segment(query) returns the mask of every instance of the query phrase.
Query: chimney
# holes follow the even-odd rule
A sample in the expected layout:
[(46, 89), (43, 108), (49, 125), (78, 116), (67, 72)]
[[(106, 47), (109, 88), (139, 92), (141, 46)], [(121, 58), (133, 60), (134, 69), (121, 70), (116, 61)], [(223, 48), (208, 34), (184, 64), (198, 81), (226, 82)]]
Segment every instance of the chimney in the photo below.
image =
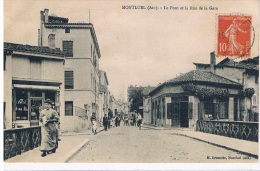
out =
[(215, 74), (215, 70), (216, 60), (215, 52), (211, 52), (210, 55), (210, 72), (214, 74)]
[(44, 9), (45, 23), (46, 23), (50, 22), (48, 20), (48, 15), (49, 9)]

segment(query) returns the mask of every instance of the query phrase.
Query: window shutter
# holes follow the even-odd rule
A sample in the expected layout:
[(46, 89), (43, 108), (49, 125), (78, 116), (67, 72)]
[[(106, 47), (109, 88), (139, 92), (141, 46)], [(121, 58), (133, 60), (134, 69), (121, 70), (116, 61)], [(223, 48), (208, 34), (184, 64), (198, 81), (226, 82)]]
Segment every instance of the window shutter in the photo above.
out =
[(73, 75), (74, 77), (73, 71), (65, 71), (65, 89), (73, 89), (74, 87), (74, 82), (73, 79), (74, 81)]
[(65, 101), (65, 116), (73, 116), (73, 101)]
[(63, 41), (63, 52), (64, 52), (66, 57), (73, 57), (73, 41)]

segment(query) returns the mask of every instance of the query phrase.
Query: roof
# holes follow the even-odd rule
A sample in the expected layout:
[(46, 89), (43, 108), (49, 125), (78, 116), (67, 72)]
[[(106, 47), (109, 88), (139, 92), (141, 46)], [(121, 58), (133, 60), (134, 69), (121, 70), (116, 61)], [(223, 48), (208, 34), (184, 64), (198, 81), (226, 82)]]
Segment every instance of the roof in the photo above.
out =
[(231, 59), (227, 58), (218, 63), (217, 66), (224, 67), (222, 66), (230, 67), (246, 69), (259, 70), (259, 56), (254, 58), (250, 58), (240, 61), (241, 62), (237, 62)]
[(193, 70), (189, 72), (172, 79), (166, 81), (155, 88), (152, 92), (167, 84), (176, 84), (191, 83), (196, 83), (209, 84), (227, 86), (237, 87), (241, 87), (242, 86), (241, 84), (228, 79), (218, 75), (214, 74), (213, 73), (199, 70)]
[(199, 66), (209, 67), (210, 65), (211, 64), (198, 63), (193, 63), (194, 65)]
[(64, 54), (60, 49), (54, 49), (47, 47), (41, 46), (37, 46), (27, 45), (19, 44), (4, 42), (4, 50), (16, 51), (21, 52), (35, 53), (37, 54), (50, 55), (62, 57), (63, 60)]
[(144, 87), (143, 92), (142, 90), (142, 94), (145, 96), (148, 96), (150, 92), (154, 90), (156, 87), (147, 86), (149, 87)]
[(91, 34), (93, 38), (94, 43), (97, 50), (98, 56), (100, 59), (101, 55), (97, 39), (95, 32), (94, 27), (92, 23), (44, 23), (44, 26), (47, 28), (77, 28), (86, 29), (90, 29), (91, 33)]
[[(243, 60), (239, 62), (237, 62), (229, 58), (226, 58), (218, 63), (216, 66), (219, 67), (231, 67), (245, 69), (259, 70), (259, 56), (253, 58), (249, 58), (245, 60)], [(194, 65), (199, 66), (209, 67), (211, 65), (209, 64), (197, 63), (193, 63)]]

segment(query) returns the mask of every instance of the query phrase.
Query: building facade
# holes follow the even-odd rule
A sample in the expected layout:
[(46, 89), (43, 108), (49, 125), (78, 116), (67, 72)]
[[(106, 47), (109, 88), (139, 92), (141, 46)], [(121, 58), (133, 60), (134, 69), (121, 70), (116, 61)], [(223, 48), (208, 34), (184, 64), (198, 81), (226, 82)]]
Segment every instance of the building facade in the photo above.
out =
[[(237, 112), (234, 118), (234, 121), (248, 121), (257, 122), (259, 121), (258, 117), (259, 113), (259, 86), (258, 82), (259, 76), (259, 57), (253, 57), (255, 58), (250, 58), (237, 62), (231, 59), (227, 58), (223, 60), (216, 65), (214, 64), (214, 59), (213, 61), (212, 65), (208, 64), (194, 63), (198, 70), (210, 71), (212, 67), (210, 66), (214, 66), (214, 73), (224, 77), (242, 84), (243, 89), (239, 91), (238, 95)], [(211, 53), (211, 56), (214, 58), (214, 53)]]
[(217, 64), (215, 62), (215, 54), (211, 52), (211, 64), (201, 64), (195, 63), (197, 68), (194, 70), (167, 81), (159, 85), (152, 91), (149, 94), (151, 102), (151, 112), (149, 113), (151, 118), (151, 123), (160, 126), (184, 127), (196, 129), (197, 120), (233, 121), (240, 121), (244, 122), (249, 121), (254, 122), (258, 122), (259, 107), (258, 106), (258, 57), (251, 59), (244, 60), (235, 64), (231, 59), (226, 59)]
[(64, 104), (65, 110), (63, 124), (63, 131), (75, 131), (83, 129), (90, 128), (90, 123), (89, 118), (94, 111), (98, 116), (99, 108), (98, 104), (99, 96), (99, 60), (101, 56), (97, 39), (95, 32), (94, 27), (91, 23), (70, 23), (68, 18), (59, 17), (48, 14), (50, 10), (46, 9), (40, 12), (41, 22), (39, 32), (39, 46), (47, 46), (51, 48), (59, 48), (65, 53), (65, 65), (64, 69), (65, 81), (64, 85), (65, 91)]
[(150, 115), (151, 109), (151, 97), (149, 95), (150, 92), (156, 88), (154, 87), (153, 87), (147, 86), (149, 87), (144, 87), (142, 94), (143, 96), (143, 123), (148, 124), (152, 123), (152, 116)]
[(89, 119), (93, 112), (98, 114), (99, 108), (98, 104), (99, 96), (99, 60), (101, 56), (97, 39), (93, 25), (90, 23), (68, 23), (69, 19), (48, 14), (50, 10), (44, 9), (45, 10), (40, 12), (40, 20), (41, 22), (39, 32), (39, 46), (47, 46), (51, 48), (59, 48), (65, 53), (65, 65), (64, 69), (65, 81), (64, 85), (65, 91), (65, 100), (64, 104), (65, 108), (64, 127), (65, 131), (76, 131), (81, 129), (90, 128), (88, 117)]
[(109, 103), (109, 99), (110, 95), (108, 94), (110, 94), (108, 90), (108, 86), (109, 84), (106, 72), (105, 72), (101, 70), (99, 72), (99, 83), (100, 81), (99, 90), (99, 115), (97, 117), (101, 119), (102, 118), (103, 118), (105, 114), (108, 116)]
[(53, 102), (53, 106), (57, 111), (62, 119), (64, 115), (64, 104), (62, 103), (64, 100), (64, 54), (58, 49), (51, 49), (47, 47), (42, 47), (18, 44), (10, 43), (4, 43), (4, 129), (19, 128), (39, 125), (39, 113), (46, 99), (51, 99)]

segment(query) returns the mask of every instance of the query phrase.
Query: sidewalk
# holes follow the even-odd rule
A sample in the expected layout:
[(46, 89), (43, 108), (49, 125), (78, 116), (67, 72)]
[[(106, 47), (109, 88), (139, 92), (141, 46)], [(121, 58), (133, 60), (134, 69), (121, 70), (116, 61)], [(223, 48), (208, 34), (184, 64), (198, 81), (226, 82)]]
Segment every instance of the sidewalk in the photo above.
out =
[(160, 130), (171, 130), (173, 135), (178, 135), (187, 137), (204, 142), (230, 150), (242, 153), (250, 156), (256, 158), (258, 158), (258, 142), (255, 142), (238, 139), (222, 136), (211, 134), (196, 131), (186, 128), (168, 128), (160, 127), (149, 125), (143, 125), (143, 127)]
[[(91, 130), (87, 130), (86, 132), (78, 133), (71, 133), (60, 135), (61, 141), (59, 141), (59, 146), (55, 153), (48, 154), (47, 156), (43, 157), (41, 157), (41, 152), (39, 149), (39, 147), (16, 156), (11, 158), (4, 161), (4, 163), (64, 163), (66, 162), (72, 157), (82, 148), (89, 143), (89, 139), (88, 137), (92, 136), (96, 136), (92, 134)], [(97, 130), (99, 134), (103, 129), (104, 128), (100, 128)]]

